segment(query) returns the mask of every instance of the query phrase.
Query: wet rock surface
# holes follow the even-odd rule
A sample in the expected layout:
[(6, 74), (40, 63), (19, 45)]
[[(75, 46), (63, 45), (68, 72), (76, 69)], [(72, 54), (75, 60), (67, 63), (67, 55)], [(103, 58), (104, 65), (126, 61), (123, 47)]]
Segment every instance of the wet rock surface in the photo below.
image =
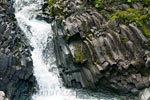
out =
[[(115, 20), (109, 24), (109, 14), (104, 14), (99, 12), (93, 7), (88, 4), (86, 0), (59, 0), (53, 5), (54, 9), (54, 16), (57, 21), (53, 22), (53, 31), (55, 32), (54, 39), (55, 51), (58, 65), (60, 73), (64, 81), (64, 85), (68, 87), (83, 88), (91, 88), (95, 90), (99, 88), (107, 88), (119, 93), (129, 94), (131, 93), (137, 95), (142, 89), (150, 86), (150, 74), (149, 70), (150, 56), (149, 46), (147, 44), (148, 40), (140, 29), (135, 23), (131, 23), (127, 24), (120, 23), (120, 20)], [(113, 7), (117, 9), (123, 10), (127, 7), (131, 7), (137, 9), (141, 9), (142, 5), (140, 3), (136, 3), (132, 5), (125, 4), (117, 6)], [(111, 12), (111, 7), (106, 9)], [(57, 13), (63, 13), (58, 15)]]
[(2, 95), (0, 96), (0, 100), (7, 100), (5, 99), (1, 99), (2, 98), (4, 98), (4, 96), (10, 98), (10, 100), (24, 100), (19, 97), (25, 94), (29, 94), (29, 92), (33, 92), (35, 83), (35, 78), (33, 75), (33, 65), (30, 52), (31, 48), (27, 41), (25, 36), (22, 33), (17, 25), (14, 14), (15, 9), (13, 7), (13, 2), (10, 0), (4, 0), (2, 1), (4, 2), (0, 1), (0, 91), (4, 91), (6, 95)]

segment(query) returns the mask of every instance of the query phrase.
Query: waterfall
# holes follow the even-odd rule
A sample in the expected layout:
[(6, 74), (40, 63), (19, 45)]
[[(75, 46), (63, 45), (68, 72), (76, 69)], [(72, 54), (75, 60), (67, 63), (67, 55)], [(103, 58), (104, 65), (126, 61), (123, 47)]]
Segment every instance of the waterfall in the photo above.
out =
[[(39, 86), (39, 90), (37, 94), (33, 95), (33, 100), (52, 100), (56, 99), (59, 100), (75, 98), (75, 96), (71, 95), (67, 95), (72, 92), (69, 90), (67, 90), (61, 86), (61, 80), (59, 79), (59, 75), (57, 70), (56, 68), (54, 52), (53, 49), (52, 38), (51, 38), (53, 34), (51, 27), (51, 24), (47, 23), (43, 21), (36, 20), (36, 15), (41, 12), (40, 11), (41, 6), (40, 4), (44, 1), (40, 0), (16, 0), (15, 3), (16, 13), (16, 17), (18, 24), (22, 30), (29, 40), (31, 45), (34, 49), (31, 53), (32, 53), (32, 57), (34, 66), (34, 74), (37, 80)], [(47, 59), (49, 63), (47, 63), (45, 62), (43, 54), (47, 46), (48, 44), (50, 48), (48, 53)], [(52, 69), (56, 69), (56, 70), (50, 70)], [(52, 72), (49, 71), (54, 71)]]
[[(46, 22), (42, 20), (37, 20), (36, 17), (39, 13), (42, 13), (41, 7), (41, 3), (45, 2), (43, 1), (45, 0), (15, 0), (14, 6), (16, 11), (15, 14), (17, 21), (18, 24), (21, 29), (27, 38), (29, 40), (30, 44), (34, 49), (31, 53), (32, 53), (32, 56), (34, 68), (34, 75), (36, 78), (39, 88), (38, 92), (32, 96), (32, 100), (78, 100), (78, 98), (76, 96), (77, 92), (76, 91), (72, 89), (68, 89), (62, 86), (62, 83), (60, 77), (59, 79), (59, 75), (57, 67), (55, 61), (54, 48), (52, 40), (53, 36), (53, 32), (51, 26), (51, 24)], [(88, 98), (96, 100), (95, 97), (89, 96), (88, 97)], [(112, 98), (108, 100), (117, 100), (113, 98)], [(103, 99), (97, 99), (100, 100), (105, 100)]]

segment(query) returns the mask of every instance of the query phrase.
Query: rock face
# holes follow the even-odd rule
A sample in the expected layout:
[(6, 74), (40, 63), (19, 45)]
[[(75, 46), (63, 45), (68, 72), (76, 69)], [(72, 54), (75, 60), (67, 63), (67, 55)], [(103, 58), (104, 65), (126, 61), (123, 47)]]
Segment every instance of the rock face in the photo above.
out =
[[(120, 93), (129, 93), (138, 94), (139, 90), (150, 86), (150, 74), (149, 70), (150, 56), (149, 46), (147, 44), (148, 40), (143, 33), (138, 27), (135, 23), (125, 24), (120, 23), (120, 20), (115, 20), (109, 24), (109, 19), (110, 15), (101, 13), (97, 11), (94, 7), (87, 3), (87, 0), (58, 0), (53, 6), (54, 16), (57, 21), (53, 22), (53, 29), (55, 33), (54, 38), (55, 51), (57, 59), (57, 63), (59, 67), (60, 73), (64, 81), (64, 85), (68, 87), (85, 88), (108, 88)], [(139, 4), (137, 5), (129, 5), (125, 4), (120, 6), (113, 6), (118, 9), (125, 7), (132, 7), (137, 8)], [(114, 8), (112, 7), (106, 9), (111, 12), (111, 10)]]
[[(31, 48), (26, 39), (21, 32), (15, 20), (14, 13), (13, 2), (10, 0), (6, 0), (8, 1), (3, 0), (3, 2), (0, 1), (0, 90), (5, 92), (6, 93), (6, 97), (10, 98), (11, 100), (15, 99), (16, 100), (24, 100), (19, 97), (24, 94), (28, 94), (30, 92), (28, 91), (33, 91), (34, 86), (35, 82), (35, 78), (33, 75), (33, 65), (30, 52)], [(2, 96), (1, 98), (3, 98), (3, 94)]]

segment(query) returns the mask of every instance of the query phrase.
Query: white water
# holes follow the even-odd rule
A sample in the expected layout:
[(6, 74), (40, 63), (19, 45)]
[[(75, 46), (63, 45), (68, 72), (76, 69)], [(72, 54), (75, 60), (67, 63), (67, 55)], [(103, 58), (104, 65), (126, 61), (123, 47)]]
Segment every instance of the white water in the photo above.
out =
[[(77, 100), (75, 91), (70, 89), (66, 89), (66, 88), (62, 86), (61, 78), (60, 80), (59, 76), (55, 62), (55, 58), (53, 48), (52, 40), (53, 39), (49, 38), (53, 36), (53, 32), (51, 28), (51, 24), (35, 19), (36, 15), (41, 12), (40, 11), (41, 6), (40, 4), (44, 1), (42, 0), (15, 0), (15, 4), (14, 4), (16, 11), (15, 15), (17, 20), (18, 24), (30, 42), (31, 46), (35, 47), (34, 48), (34, 50), (32, 52), (32, 56), (34, 68), (34, 74), (37, 80), (39, 87), (38, 93), (37, 93), (32, 96), (32, 100)], [(48, 52), (46, 55), (46, 60), (44, 59), (45, 57), (43, 54), (44, 51), (47, 50), (47, 45), (51, 46), (50, 47), (48, 50)], [(89, 96), (90, 99), (95, 98), (90, 96)], [(51, 70), (54, 69), (56, 70)], [(115, 99), (110, 99), (113, 100)]]

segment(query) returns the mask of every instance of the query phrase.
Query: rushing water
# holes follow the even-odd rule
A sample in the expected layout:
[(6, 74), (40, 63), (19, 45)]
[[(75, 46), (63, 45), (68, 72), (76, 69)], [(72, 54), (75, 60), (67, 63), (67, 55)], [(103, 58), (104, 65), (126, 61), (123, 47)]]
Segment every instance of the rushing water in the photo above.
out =
[(55, 61), (56, 60), (54, 55), (52, 38), (53, 36), (53, 32), (51, 28), (51, 24), (46, 22), (42, 20), (37, 20), (36, 17), (39, 13), (42, 13), (40, 9), (41, 9), (41, 2), (42, 4), (43, 0), (15, 0), (15, 2), (14, 6), (16, 10), (16, 11), (15, 15), (19, 26), (28, 39), (30, 43), (30, 45), (35, 49), (31, 52), (32, 54), (32, 56), (34, 68), (34, 74), (36, 78), (39, 88), (38, 92), (32, 96), (32, 100), (78, 100), (78, 99), (82, 100), (81, 98), (85, 97), (85, 98), (97, 100), (120, 100), (118, 99), (112, 98), (115, 96), (113, 95), (107, 95), (100, 93), (99, 94), (90, 92), (91, 93), (86, 93), (89, 91), (78, 90), (68, 89), (62, 86), (62, 83), (60, 77), (59, 79), (59, 75)]

